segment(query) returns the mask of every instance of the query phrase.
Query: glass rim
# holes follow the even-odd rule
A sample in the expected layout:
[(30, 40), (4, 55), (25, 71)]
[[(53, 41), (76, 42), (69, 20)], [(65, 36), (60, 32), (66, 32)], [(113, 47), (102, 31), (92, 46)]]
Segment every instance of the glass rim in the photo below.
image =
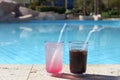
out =
[(44, 41), (44, 43), (65, 43), (62, 41), (59, 42), (55, 41)]
[(47, 41), (46, 40), (45, 45), (63, 45), (63, 42), (57, 42), (51, 41)]
[[(75, 43), (83, 44), (86, 42), (84, 41), (69, 41), (70, 44), (74, 43), (77, 44)], [(85, 43), (88, 44), (88, 43), (89, 42)]]

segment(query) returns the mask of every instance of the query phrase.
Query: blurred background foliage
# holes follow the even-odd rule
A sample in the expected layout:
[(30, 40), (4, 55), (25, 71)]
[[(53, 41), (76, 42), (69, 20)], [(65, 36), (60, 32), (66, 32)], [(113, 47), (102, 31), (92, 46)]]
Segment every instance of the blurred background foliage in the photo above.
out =
[(73, 0), (73, 8), (68, 10), (67, 8), (68, 4), (68, 0), (63, 0), (64, 4), (61, 6), (57, 6), (56, 7), (55, 2), (59, 0), (31, 0), (31, 2), (28, 7), (34, 10), (40, 11), (41, 12), (48, 11), (52, 11), (62, 14), (64, 13), (69, 14), (67, 13), (71, 14), (86, 15), (101, 14), (102, 16), (102, 17), (106, 18), (110, 17), (109, 18), (115, 17), (116, 18), (120, 18), (120, 0)]

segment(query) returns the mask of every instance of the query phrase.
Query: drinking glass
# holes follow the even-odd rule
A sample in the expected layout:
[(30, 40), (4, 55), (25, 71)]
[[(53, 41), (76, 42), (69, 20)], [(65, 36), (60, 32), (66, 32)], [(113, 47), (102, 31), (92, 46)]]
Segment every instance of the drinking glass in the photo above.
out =
[(61, 42), (46, 42), (45, 45), (46, 59), (46, 71), (49, 73), (57, 73), (61, 72), (62, 68), (62, 63), (63, 49), (63, 43)]
[(87, 42), (86, 44), (83, 42), (78, 41), (76, 42), (69, 42), (69, 47), (70, 61), (70, 72), (74, 73), (79, 74), (86, 72), (87, 56)]

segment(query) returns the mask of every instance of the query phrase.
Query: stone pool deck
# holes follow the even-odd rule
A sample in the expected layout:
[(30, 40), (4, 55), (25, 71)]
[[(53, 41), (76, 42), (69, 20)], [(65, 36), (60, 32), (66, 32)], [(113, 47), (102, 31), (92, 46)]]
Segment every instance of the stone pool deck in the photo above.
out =
[(57, 74), (51, 75), (47, 74), (45, 69), (45, 65), (16, 65), (12, 64), (14, 65), (10, 64), (12, 65), (4, 64), (0, 64), (0, 80), (120, 80), (120, 64), (116, 65), (111, 65), (113, 64), (109, 65), (87, 65), (87, 70), (85, 74), (83, 75), (79, 75), (71, 74), (69, 71), (69, 66), (67, 65), (63, 65), (63, 70), (61, 74)]

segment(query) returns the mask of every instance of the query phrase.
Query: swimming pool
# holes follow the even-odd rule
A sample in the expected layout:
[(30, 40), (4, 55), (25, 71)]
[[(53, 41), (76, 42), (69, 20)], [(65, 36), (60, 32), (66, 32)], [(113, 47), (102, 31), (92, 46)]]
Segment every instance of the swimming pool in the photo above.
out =
[(120, 64), (120, 35), (119, 37), (120, 31), (120, 20), (112, 21), (107, 20), (99, 21), (80, 21), (72, 20), (69, 20), (65, 21), (36, 21), (13, 23), (0, 23), (0, 64), (45, 64), (45, 60), (44, 43), (46, 41), (57, 41), (58, 39), (59, 34), (65, 22), (67, 25), (63, 33), (62, 40), (64, 43), (64, 53), (63, 60), (64, 64), (68, 64), (69, 62), (69, 55), (68, 42), (71, 41), (85, 41), (88, 34), (90, 30), (92, 30), (94, 26), (97, 26), (100, 30), (93, 33), (92, 34), (89, 41), (88, 50), (88, 61), (87, 59), (88, 64)]

